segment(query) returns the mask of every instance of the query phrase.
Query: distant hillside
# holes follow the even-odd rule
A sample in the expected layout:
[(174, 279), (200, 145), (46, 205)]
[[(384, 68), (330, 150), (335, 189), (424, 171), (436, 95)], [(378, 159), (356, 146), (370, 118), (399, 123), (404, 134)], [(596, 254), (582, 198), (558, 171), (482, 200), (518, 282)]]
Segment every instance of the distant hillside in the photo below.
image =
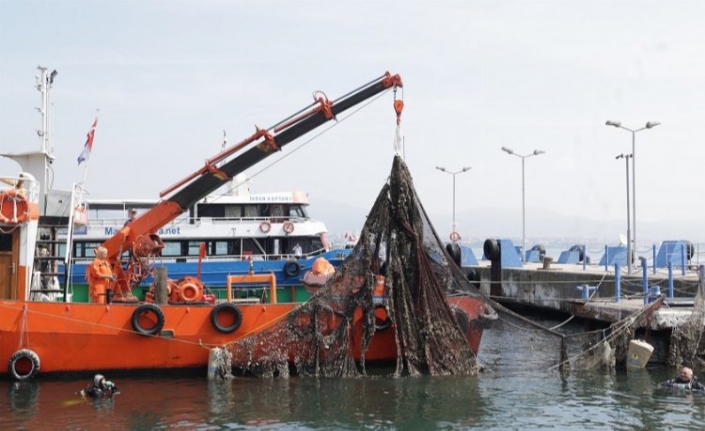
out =
[[(569, 242), (586, 241), (610, 244), (619, 242), (620, 235), (626, 236), (626, 220), (595, 220), (581, 217), (565, 216), (555, 212), (526, 209), (526, 227), (527, 243), (533, 243), (551, 239)], [(521, 211), (492, 208), (484, 208), (476, 211), (468, 211), (456, 214), (458, 229), (465, 241), (481, 241), (487, 238), (522, 238)], [(370, 209), (354, 207), (340, 203), (322, 200), (311, 204), (310, 211), (311, 216), (326, 223), (331, 234), (335, 235), (354, 232), (359, 234)], [(638, 222), (638, 244), (658, 243), (668, 239), (683, 239), (698, 243), (705, 243), (705, 231), (702, 223), (691, 221), (680, 221)], [(445, 239), (449, 235), (452, 218), (451, 214), (435, 212), (426, 208), (437, 232)]]

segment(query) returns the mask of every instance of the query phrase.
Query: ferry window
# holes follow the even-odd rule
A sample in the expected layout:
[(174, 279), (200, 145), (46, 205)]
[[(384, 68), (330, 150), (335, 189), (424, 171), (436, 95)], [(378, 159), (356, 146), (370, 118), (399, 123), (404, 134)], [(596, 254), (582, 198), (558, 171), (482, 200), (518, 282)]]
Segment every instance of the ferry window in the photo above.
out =
[(320, 238), (314, 238), (311, 240), (310, 251), (316, 251), (320, 250), (324, 248), (324, 246)]
[(221, 218), (225, 216), (225, 210), (223, 205), (217, 205), (201, 204), (198, 208), (199, 217), (217, 217)]
[(230, 255), (239, 255), (241, 254), (240, 247), (240, 240), (233, 240), (227, 242), (228, 247), (227, 254)]
[(181, 256), (181, 246), (180, 242), (176, 241), (164, 241), (164, 247), (162, 250), (162, 256)]
[(260, 215), (259, 209), (257, 205), (246, 205), (244, 209), (244, 216), (247, 217), (259, 217)]
[(293, 205), (289, 207), (289, 216), (292, 217), (304, 217), (305, 215), (301, 206), (297, 205)]
[(90, 258), (95, 257), (94, 249), (102, 244), (99, 242), (84, 242), (76, 244), (76, 250), (75, 257), (80, 258), (84, 258), (88, 257)]
[(252, 254), (256, 255), (263, 254), (263, 251), (260, 245), (254, 240), (250, 238), (246, 238), (248, 239), (243, 239), (242, 244), (243, 254)]
[(284, 213), (282, 205), (272, 205), (271, 207), (271, 211), (270, 215), (273, 217), (282, 217)]
[(199, 241), (188, 241), (188, 251), (187, 255), (190, 256), (199, 256), (201, 242)]
[(229, 205), (224, 207), (224, 216), (227, 218), (238, 218), (242, 217), (242, 207), (238, 205)]

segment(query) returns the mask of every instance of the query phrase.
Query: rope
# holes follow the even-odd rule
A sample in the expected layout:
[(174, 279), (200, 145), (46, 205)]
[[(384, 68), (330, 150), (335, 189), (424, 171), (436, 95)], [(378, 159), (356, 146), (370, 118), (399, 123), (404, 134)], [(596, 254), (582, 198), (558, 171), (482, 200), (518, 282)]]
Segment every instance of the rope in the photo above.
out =
[[(594, 345), (585, 350), (580, 352), (573, 356), (553, 366), (549, 367), (549, 371), (555, 369), (567, 364), (606, 343), (610, 342), (628, 330), (636, 321), (638, 317), (648, 312), (652, 312), (656, 306), (661, 301), (657, 301), (643, 308), (634, 314), (629, 316), (621, 321), (615, 323), (618, 325), (611, 325), (612, 332), (610, 335), (604, 336), (602, 340)], [(585, 335), (589, 333), (583, 333), (581, 334), (576, 334), (570, 335), (570, 337), (575, 336)], [(592, 333), (602, 331), (604, 335), (605, 330), (599, 330)]]

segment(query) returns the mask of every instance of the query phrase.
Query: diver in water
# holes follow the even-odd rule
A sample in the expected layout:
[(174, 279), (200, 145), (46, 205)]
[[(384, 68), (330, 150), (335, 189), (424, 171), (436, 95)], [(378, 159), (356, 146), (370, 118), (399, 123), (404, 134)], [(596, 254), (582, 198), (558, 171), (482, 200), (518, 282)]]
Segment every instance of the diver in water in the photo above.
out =
[(84, 397), (101, 398), (111, 398), (114, 394), (118, 393), (118, 388), (110, 381), (106, 381), (105, 377), (100, 374), (95, 374), (93, 384), (89, 385), (87, 388), (80, 391), (80, 395)]
[(696, 377), (693, 376), (693, 372), (691, 368), (687, 367), (683, 367), (680, 372), (680, 376), (677, 376), (673, 379), (665, 381), (662, 385), (665, 387), (682, 389), (687, 390), (692, 390), (705, 391), (705, 385), (699, 382)]

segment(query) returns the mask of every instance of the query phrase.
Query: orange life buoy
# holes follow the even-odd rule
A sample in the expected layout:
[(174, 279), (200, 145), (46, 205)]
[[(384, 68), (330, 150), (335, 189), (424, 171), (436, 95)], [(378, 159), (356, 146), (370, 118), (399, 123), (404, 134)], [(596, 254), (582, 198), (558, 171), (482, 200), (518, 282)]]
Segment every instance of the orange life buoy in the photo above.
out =
[(8, 189), (0, 194), (0, 223), (9, 224), (21, 224), (26, 221), (29, 213), (27, 199), (21, 192), (16, 189)]
[(267, 222), (269, 221), (265, 221), (261, 223), (259, 227), (260, 231), (264, 233), (268, 233), (271, 229), (271, 223)]
[(295, 228), (293, 223), (288, 221), (283, 224), (283, 229), (287, 234), (291, 234), (294, 230)]
[(461, 237), (459, 233), (454, 231), (450, 233), (450, 239), (452, 242), (456, 242), (460, 241)]

